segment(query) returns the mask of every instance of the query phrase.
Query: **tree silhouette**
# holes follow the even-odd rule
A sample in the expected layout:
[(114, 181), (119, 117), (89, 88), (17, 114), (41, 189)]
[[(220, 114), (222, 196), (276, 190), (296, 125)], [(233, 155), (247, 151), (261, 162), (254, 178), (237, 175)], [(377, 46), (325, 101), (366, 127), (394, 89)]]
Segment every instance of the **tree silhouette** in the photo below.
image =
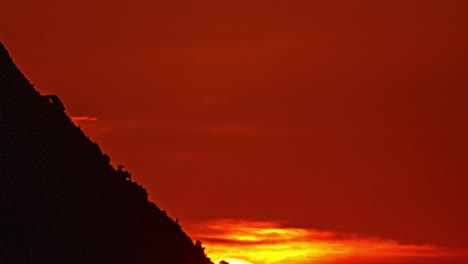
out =
[(205, 247), (203, 247), (202, 242), (199, 240), (198, 239), (195, 243), (195, 247), (201, 251), (206, 257)]
[(131, 180), (131, 175), (128, 171), (124, 170), (124, 166), (122, 165), (118, 165), (117, 170), (117, 174), (122, 178), (126, 180)]
[(65, 111), (65, 108), (63, 104), (57, 95), (45, 95), (44, 97), (46, 98), (59, 109), (62, 111)]

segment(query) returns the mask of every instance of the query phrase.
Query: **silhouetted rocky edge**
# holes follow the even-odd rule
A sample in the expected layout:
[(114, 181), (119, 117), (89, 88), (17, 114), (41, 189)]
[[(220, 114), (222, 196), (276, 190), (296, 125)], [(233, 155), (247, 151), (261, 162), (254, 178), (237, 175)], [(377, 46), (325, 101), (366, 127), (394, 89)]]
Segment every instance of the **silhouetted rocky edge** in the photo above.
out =
[(141, 186), (130, 180), (128, 173), (120, 168), (116, 169), (110, 165), (108, 156), (102, 153), (97, 144), (89, 140), (79, 127), (75, 126), (63, 110), (60, 100), (39, 94), (15, 65), (4, 47), (0, 42), (0, 264), (26, 263), (31, 264), (105, 263), (116, 264), (162, 263), (185, 264), (208, 264), (212, 263), (206, 256), (200, 242), (194, 243), (171, 218), (154, 204), (148, 201), (146, 192)]

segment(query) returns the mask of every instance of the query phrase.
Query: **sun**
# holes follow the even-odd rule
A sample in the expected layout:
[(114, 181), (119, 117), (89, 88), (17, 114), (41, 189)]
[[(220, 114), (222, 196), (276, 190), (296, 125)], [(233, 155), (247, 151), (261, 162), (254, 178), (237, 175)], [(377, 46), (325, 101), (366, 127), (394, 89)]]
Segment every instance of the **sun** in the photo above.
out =
[(220, 260), (219, 260), (214, 263), (216, 264), (220, 264), (223, 260), (229, 263), (230, 264), (254, 264), (254, 263), (244, 260), (240, 259), (230, 258), (225, 258)]

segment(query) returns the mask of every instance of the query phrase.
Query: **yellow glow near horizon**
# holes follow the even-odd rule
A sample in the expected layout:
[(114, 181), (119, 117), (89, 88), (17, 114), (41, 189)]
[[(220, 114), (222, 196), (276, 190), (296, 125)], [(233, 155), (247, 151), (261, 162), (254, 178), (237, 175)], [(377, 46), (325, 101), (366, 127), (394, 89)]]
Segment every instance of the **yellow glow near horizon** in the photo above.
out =
[[(195, 229), (188, 232), (195, 238), (201, 240), (206, 248), (206, 252), (209, 257), (219, 261), (224, 260), (232, 264), (252, 264), (249, 260), (257, 264), (271, 264), (282, 263), (309, 264), (313, 262), (321, 263), (328, 262), (332, 263), (337, 260), (359, 258), (385, 259), (397, 257), (436, 257), (453, 255), (453, 251), (429, 245), (416, 245), (400, 244), (395, 241), (372, 239), (311, 229), (284, 227), (277, 223), (239, 220), (228, 220), (214, 221), (198, 224)], [(227, 258), (231, 256), (236, 258)]]
[(224, 260), (225, 261), (229, 263), (230, 264), (254, 264), (254, 263), (244, 260), (238, 259), (227, 258), (214, 262), (217, 264), (218, 264), (222, 261)]

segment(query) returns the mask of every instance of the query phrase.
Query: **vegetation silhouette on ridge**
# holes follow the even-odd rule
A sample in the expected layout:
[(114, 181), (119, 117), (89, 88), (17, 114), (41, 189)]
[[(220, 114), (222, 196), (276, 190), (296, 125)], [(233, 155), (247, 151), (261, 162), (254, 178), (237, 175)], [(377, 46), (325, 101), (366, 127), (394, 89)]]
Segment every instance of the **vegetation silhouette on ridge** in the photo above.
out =
[(0, 264), (49, 264), (88, 263), (137, 264), (142, 263), (213, 264), (205, 254), (200, 242), (195, 243), (182, 231), (181, 226), (153, 203), (148, 201), (148, 194), (144, 188), (131, 180), (131, 176), (121, 165), (116, 169), (111, 166), (109, 157), (76, 126), (66, 114), (63, 105), (56, 96), (41, 96), (18, 69), (13, 62), (4, 46), (0, 43), (0, 245)]

